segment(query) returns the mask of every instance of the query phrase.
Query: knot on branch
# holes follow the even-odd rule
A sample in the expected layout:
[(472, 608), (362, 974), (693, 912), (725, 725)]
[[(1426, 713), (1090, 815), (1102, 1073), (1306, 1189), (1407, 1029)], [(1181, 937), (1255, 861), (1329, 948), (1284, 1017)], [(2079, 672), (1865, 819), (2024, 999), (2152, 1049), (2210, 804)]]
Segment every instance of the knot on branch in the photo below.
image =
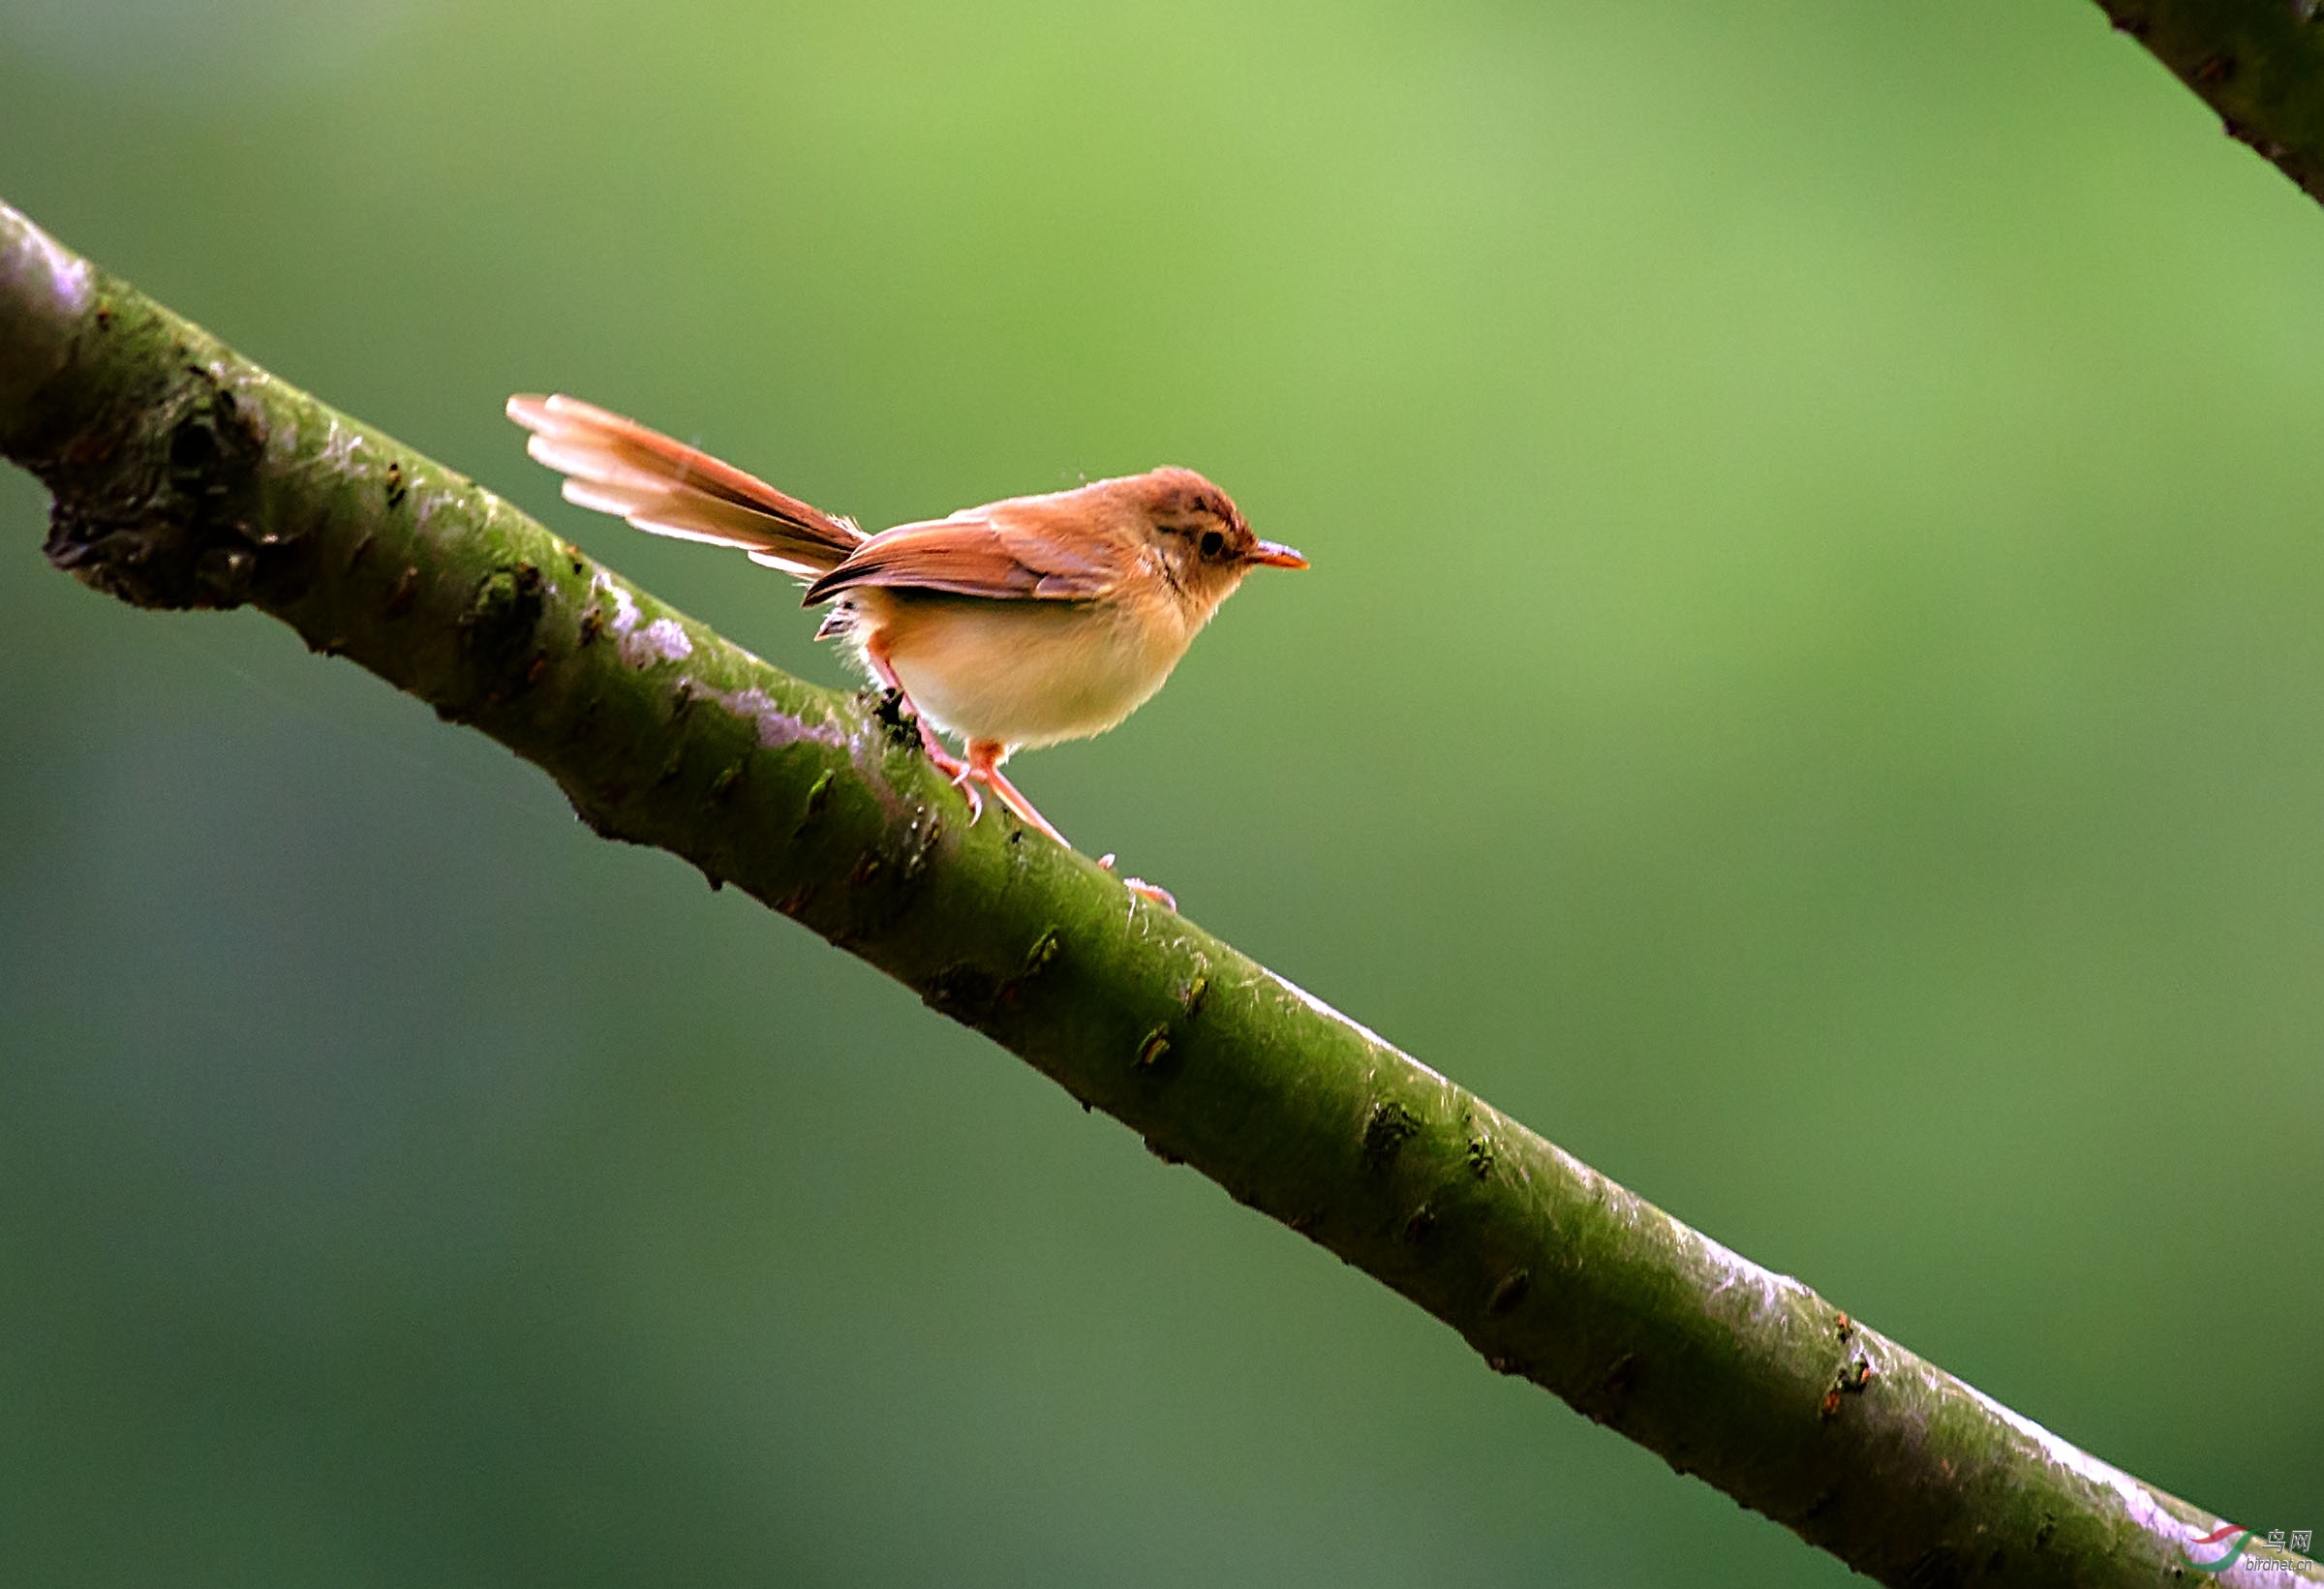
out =
[(532, 563), (520, 562), (511, 566), (497, 568), (481, 579), (473, 601), (458, 622), (463, 650), (475, 669), (487, 700), (505, 698), (533, 681), (536, 671), (533, 641), (546, 607), (541, 571)]
[(304, 580), (297, 539), (262, 523), (252, 500), (252, 480), (265, 445), (260, 427), (211, 371), (190, 365), (190, 377), (155, 393), (129, 394), (32, 464), (54, 497), (45, 552), (51, 563), (93, 588), (143, 608), (234, 608), (263, 590), (281, 591)]
[(1421, 1119), (1393, 1100), (1375, 1103), (1366, 1120), (1361, 1144), (1361, 1156), (1364, 1169), (1381, 1174), (1393, 1165), (1406, 1141), (1421, 1131)]

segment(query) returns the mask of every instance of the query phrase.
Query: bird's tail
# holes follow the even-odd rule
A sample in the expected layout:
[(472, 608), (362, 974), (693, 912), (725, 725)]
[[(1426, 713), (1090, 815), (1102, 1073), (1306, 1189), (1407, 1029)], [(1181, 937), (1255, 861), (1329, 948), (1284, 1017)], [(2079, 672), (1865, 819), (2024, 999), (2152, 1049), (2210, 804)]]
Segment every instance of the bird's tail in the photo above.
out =
[(866, 537), (852, 521), (827, 514), (733, 467), (625, 417), (571, 397), (518, 394), (507, 399), (507, 416), (533, 433), (527, 447), (532, 457), (566, 475), (562, 493), (571, 503), (619, 516), (649, 533), (743, 549), (756, 562), (810, 581), (838, 566)]

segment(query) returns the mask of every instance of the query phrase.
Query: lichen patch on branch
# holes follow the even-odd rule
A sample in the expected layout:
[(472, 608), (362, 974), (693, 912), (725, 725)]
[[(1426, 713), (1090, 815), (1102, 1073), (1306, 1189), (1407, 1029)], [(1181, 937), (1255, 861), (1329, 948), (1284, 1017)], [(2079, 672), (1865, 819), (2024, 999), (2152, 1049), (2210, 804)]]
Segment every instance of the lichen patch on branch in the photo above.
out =
[(828, 721), (810, 724), (801, 716), (781, 709), (763, 688), (751, 687), (744, 689), (718, 693), (713, 697), (729, 713), (753, 723), (761, 749), (777, 749), (805, 741), (823, 744), (836, 749), (845, 749), (845, 738)]
[(644, 623), (640, 605), (625, 585), (600, 568), (593, 576), (593, 591), (613, 600), (615, 612), (607, 625), (616, 639), (622, 658), (632, 667), (646, 667), (657, 661), (682, 661), (692, 655), (693, 647), (683, 626), (673, 619), (662, 618)]

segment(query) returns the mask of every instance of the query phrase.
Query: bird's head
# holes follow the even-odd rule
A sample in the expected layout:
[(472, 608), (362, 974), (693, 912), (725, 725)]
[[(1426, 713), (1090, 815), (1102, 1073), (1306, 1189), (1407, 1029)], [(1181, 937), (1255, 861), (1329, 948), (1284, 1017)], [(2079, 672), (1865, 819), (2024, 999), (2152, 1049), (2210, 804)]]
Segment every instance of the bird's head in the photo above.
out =
[(1149, 556), (1182, 598), (1206, 616), (1237, 587), (1246, 572), (1257, 566), (1305, 568), (1308, 561), (1293, 548), (1256, 537), (1230, 498), (1201, 474), (1183, 468), (1164, 467), (1124, 481), (1149, 536)]

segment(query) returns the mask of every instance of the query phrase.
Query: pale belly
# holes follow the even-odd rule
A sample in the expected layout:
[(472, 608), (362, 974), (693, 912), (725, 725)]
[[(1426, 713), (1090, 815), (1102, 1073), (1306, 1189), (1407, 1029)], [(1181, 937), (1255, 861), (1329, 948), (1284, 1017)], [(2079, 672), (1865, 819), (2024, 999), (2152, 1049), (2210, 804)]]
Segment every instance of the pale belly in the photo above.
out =
[(1117, 623), (1107, 608), (1085, 602), (985, 599), (919, 591), (875, 588), (857, 592), (859, 640), (878, 634), (895, 674), (920, 712), (940, 728), (1015, 749), (1038, 747), (1096, 734), (1117, 723), (1161, 688), (1192, 636), (1177, 625), (1147, 626), (1138, 633)]

